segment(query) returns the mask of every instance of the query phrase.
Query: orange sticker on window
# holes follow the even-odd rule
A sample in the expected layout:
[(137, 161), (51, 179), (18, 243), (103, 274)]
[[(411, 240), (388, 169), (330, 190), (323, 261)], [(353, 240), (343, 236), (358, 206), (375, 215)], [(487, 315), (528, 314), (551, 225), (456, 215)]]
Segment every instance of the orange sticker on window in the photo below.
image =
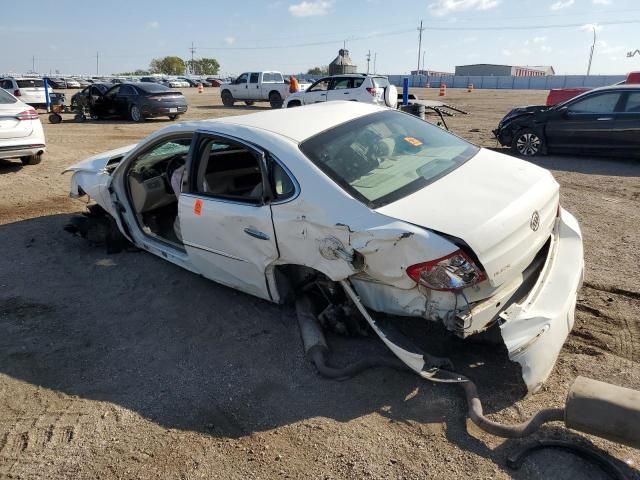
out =
[(200, 216), (202, 212), (202, 205), (203, 203), (201, 199), (196, 199), (194, 206), (194, 213), (196, 216)]
[(421, 141), (413, 137), (404, 137), (404, 140), (408, 143), (412, 145), (417, 147), (423, 144)]

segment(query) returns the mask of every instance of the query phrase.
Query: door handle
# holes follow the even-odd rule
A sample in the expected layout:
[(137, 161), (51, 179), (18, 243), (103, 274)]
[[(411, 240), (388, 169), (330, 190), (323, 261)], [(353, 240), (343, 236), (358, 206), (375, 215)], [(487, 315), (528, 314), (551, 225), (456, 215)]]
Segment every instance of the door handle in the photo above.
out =
[(596, 119), (599, 121), (609, 121), (613, 120), (613, 117), (601, 117)]
[(270, 240), (270, 236), (265, 233), (247, 226), (244, 230), (245, 233), (255, 238), (263, 240)]
[(343, 92), (344, 95), (348, 95), (350, 93), (348, 92)]

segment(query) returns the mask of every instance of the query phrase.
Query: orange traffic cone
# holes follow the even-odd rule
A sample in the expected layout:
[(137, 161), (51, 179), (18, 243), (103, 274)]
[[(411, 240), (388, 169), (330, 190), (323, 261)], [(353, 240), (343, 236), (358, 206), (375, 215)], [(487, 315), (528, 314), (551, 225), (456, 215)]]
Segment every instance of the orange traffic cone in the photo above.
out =
[(473, 87), (474, 88), (472, 83), (469, 83), (468, 86), (468, 93), (470, 93), (473, 91)]
[(198, 83), (197, 89), (198, 87), (198, 93), (203, 93), (203, 85), (202, 83)]
[(445, 83), (441, 83), (439, 92), (439, 96), (446, 96), (446, 88), (447, 88)]

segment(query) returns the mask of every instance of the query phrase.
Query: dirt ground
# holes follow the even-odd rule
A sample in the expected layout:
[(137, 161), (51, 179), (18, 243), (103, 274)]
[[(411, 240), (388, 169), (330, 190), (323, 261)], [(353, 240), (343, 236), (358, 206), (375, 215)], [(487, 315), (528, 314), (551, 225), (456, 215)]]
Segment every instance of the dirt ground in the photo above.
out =
[[(0, 282), (0, 478), (45, 479), (346, 478), (519, 478), (606, 478), (597, 468), (567, 453), (547, 451), (533, 455), (519, 471), (506, 466), (506, 456), (527, 441), (500, 439), (466, 427), (464, 398), (458, 387), (427, 384), (413, 374), (378, 369), (341, 383), (324, 379), (304, 360), (294, 312), (207, 281), (145, 252), (127, 252), (111, 255), (62, 230), (71, 213), (83, 210), (82, 202), (67, 198), (69, 176), (60, 174), (64, 167), (95, 153), (132, 143), (171, 123), (165, 118), (134, 124), (127, 122), (48, 123), (42, 114), (48, 150), (41, 165), (26, 167), (17, 162), (0, 161)], [(424, 334), (437, 354), (450, 350), (457, 367), (477, 380), (485, 409), (492, 419), (508, 423), (521, 421), (540, 408), (562, 405), (571, 382), (578, 374), (640, 390), (640, 162), (622, 159), (550, 156), (535, 162), (552, 170), (562, 187), (562, 205), (577, 216), (583, 229), (586, 252), (586, 280), (579, 297), (576, 324), (543, 391), (525, 399), (517, 370), (500, 348)], [(496, 147), (490, 131), (512, 106), (544, 102), (546, 91), (449, 91), (447, 101), (471, 112), (448, 120), (453, 131), (479, 145)], [(532, 437), (574, 439), (612, 455), (630, 477), (640, 478), (640, 452), (551, 424)], [(190, 106), (185, 121), (262, 111), (267, 106), (222, 108), (217, 89), (185, 90)], [(335, 363), (344, 363), (364, 353), (386, 352), (376, 339), (352, 340), (330, 336)], [(435, 89), (416, 92), (423, 98), (438, 98)]]

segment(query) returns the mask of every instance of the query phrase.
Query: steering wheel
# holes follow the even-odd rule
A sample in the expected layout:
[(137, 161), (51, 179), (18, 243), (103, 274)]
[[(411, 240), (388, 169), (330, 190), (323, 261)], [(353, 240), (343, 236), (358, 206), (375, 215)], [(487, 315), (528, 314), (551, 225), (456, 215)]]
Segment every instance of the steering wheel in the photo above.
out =
[(168, 192), (166, 193), (175, 194), (175, 193), (171, 184), (171, 179), (175, 171), (183, 165), (185, 164), (185, 159), (183, 155), (178, 154), (170, 158), (165, 169), (165, 190)]

